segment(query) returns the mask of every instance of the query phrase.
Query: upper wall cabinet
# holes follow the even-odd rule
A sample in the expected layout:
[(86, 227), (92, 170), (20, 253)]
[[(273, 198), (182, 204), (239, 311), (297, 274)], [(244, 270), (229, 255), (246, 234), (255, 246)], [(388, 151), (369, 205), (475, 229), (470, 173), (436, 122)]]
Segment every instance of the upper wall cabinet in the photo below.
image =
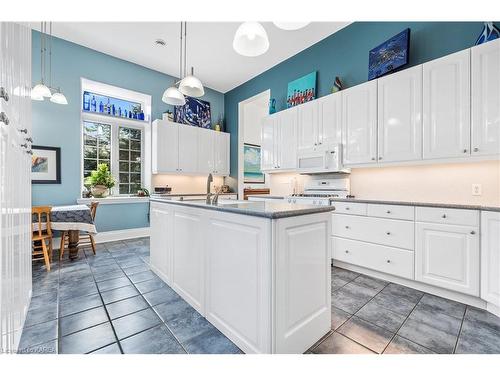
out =
[(476, 46), (471, 49), (471, 71), (472, 75), (471, 79), (472, 85), (471, 91), (472, 105), (472, 155), (491, 155), (500, 153), (500, 39)]
[(276, 127), (277, 119), (276, 115), (270, 116), (264, 118), (262, 123), (261, 132), (261, 170), (266, 171), (270, 171), (276, 167), (275, 161), (276, 157), (275, 148), (275, 143), (277, 143), (276, 136)]
[(376, 163), (377, 159), (377, 81), (375, 80), (348, 89), (342, 92), (342, 135), (344, 147), (344, 165)]
[(153, 173), (201, 174), (229, 175), (229, 134), (191, 126), (179, 124), (162, 120), (154, 120), (152, 127), (152, 167)]
[(470, 152), (470, 50), (464, 50), (423, 64), (423, 159), (429, 159), (463, 157)]
[(329, 95), (301, 105), (297, 106), (298, 116), (298, 153), (301, 154), (307, 153), (308, 154), (317, 150), (328, 150), (337, 144), (341, 142), (341, 93)]
[(422, 159), (422, 66), (420, 65), (379, 79), (378, 84), (378, 162), (412, 161)]

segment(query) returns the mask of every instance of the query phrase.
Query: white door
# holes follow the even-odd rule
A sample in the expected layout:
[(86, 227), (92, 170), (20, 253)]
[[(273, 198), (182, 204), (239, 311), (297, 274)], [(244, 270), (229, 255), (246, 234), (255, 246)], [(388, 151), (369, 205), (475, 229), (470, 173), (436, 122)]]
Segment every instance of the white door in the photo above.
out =
[(229, 175), (230, 169), (229, 161), (230, 147), (230, 137), (229, 133), (218, 132), (214, 132), (214, 141), (215, 149), (214, 153), (215, 163), (215, 168), (214, 173), (218, 175)]
[(165, 121), (156, 121), (153, 125), (153, 173), (159, 173), (178, 172), (179, 170), (178, 158), (179, 154), (179, 125)]
[(500, 212), (495, 212), (483, 211), (481, 214), (481, 298), (499, 307), (500, 307)]
[(193, 173), (197, 172), (198, 156), (198, 143), (197, 141), (199, 128), (187, 125), (179, 125), (179, 172), (184, 173)]
[(472, 124), (472, 155), (488, 155), (500, 153), (500, 39), (482, 44), (471, 49), (471, 72)]
[(421, 65), (378, 79), (378, 162), (389, 162), (418, 160), (422, 158), (422, 65)]
[(470, 295), (479, 296), (479, 235), (475, 227), (427, 223), (416, 223), (415, 278), (418, 281)]
[(342, 97), (340, 91), (339, 93), (331, 94), (316, 100), (318, 120), (317, 124), (318, 128), (318, 144), (322, 149), (331, 150), (333, 146), (341, 143), (341, 130), (342, 126), (341, 122), (342, 118), (341, 114), (342, 102)]
[(198, 159), (197, 167), (199, 173), (208, 174), (214, 172), (214, 165), (215, 167), (214, 158), (214, 132), (210, 130), (206, 129), (198, 129), (198, 153), (197, 151)]
[(272, 115), (274, 116), (269, 116), (263, 119), (262, 123), (261, 132), (261, 170), (265, 171), (269, 171), (275, 169), (275, 156), (274, 149), (275, 139), (276, 115)]
[(470, 50), (464, 50), (423, 64), (423, 158), (428, 159), (462, 157), (470, 153)]
[(298, 116), (298, 142), (297, 153), (306, 153), (315, 150), (318, 144), (317, 127), (318, 118), (317, 114), (318, 108), (316, 101), (311, 101), (297, 106)]
[(277, 125), (278, 136), (277, 139), (277, 165), (278, 169), (295, 169), (297, 166), (297, 108), (292, 108), (280, 113), (279, 119)]
[(158, 272), (167, 282), (171, 282), (171, 272), (172, 240), (172, 212), (168, 205), (152, 203), (150, 212), (151, 228), (150, 261), (154, 271)]
[(344, 158), (344, 165), (374, 163), (376, 163), (377, 149), (377, 81), (375, 80), (348, 89), (342, 92), (342, 131), (343, 143), (345, 147)]

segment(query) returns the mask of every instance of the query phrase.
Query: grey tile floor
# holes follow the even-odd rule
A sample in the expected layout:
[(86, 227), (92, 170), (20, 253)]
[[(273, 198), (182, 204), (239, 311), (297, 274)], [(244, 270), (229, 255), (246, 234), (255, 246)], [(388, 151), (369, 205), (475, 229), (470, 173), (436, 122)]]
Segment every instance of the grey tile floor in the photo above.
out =
[(412, 353), (421, 354), (429, 353), (464, 354), (500, 354), (500, 318), (479, 309), (402, 286), (366, 276), (344, 269), (332, 267), (332, 331), (310, 349), (309, 353), (322, 354), (408, 354)]
[[(33, 294), (19, 348), (20, 353), (84, 353), (107, 354), (134, 353), (242, 353), (234, 344), (184, 301), (149, 269), (149, 238), (98, 244), (96, 257), (89, 249), (81, 250), (79, 260), (58, 262), (56, 250), (51, 272), (47, 273), (42, 263), (33, 263)], [(500, 318), (482, 310), (339, 268), (332, 267), (332, 331), (310, 349), (308, 353), (366, 354), (383, 353), (500, 353)]]
[(51, 273), (47, 273), (42, 262), (33, 264), (33, 295), (19, 347), (19, 353), (71, 353), (75, 354), (90, 353), (102, 354), (139, 353), (241, 353), (240, 349), (198, 313), (149, 269), (149, 238), (113, 242), (98, 245), (96, 257), (89, 248), (81, 252), (78, 260), (57, 262), (58, 255), (55, 250)]

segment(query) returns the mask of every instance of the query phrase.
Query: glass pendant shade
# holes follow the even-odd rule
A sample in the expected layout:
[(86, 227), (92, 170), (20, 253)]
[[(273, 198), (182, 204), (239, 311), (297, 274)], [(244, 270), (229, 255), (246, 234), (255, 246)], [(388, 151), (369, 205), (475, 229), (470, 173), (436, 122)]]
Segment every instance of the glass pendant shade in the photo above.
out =
[(45, 97), (50, 98), (51, 96), (51, 92), (49, 88), (45, 85), (42, 83), (38, 83), (40, 84), (35, 85), (32, 90), (32, 96), (39, 97)]
[(283, 30), (291, 31), (300, 29), (308, 25), (311, 22), (273, 22), (275, 26)]
[(68, 103), (66, 97), (61, 92), (57, 92), (51, 95), (50, 101), (57, 104), (67, 105)]
[(185, 95), (196, 98), (204, 95), (204, 88), (201, 82), (198, 78), (193, 75), (193, 69), (191, 74), (183, 78), (179, 84), (179, 91)]
[(269, 48), (269, 42), (267, 34), (263, 26), (257, 22), (245, 22), (238, 27), (233, 40), (233, 48), (238, 54), (249, 57), (255, 57), (264, 54)]
[(44, 97), (40, 95), (38, 95), (33, 91), (35, 90), (31, 90), (31, 99), (35, 101), (43, 101), (44, 99)]
[(162, 101), (168, 104), (176, 106), (184, 105), (185, 103), (185, 98), (183, 94), (174, 86), (167, 88), (163, 94), (162, 99)]

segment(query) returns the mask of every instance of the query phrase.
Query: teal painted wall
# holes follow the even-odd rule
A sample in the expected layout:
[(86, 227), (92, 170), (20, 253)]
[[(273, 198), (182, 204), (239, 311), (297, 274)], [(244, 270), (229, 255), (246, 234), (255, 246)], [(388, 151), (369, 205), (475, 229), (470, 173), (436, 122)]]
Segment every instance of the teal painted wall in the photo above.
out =
[[(410, 45), (410, 58), (409, 67), (473, 46), (483, 26), (483, 22), (356, 22), (250, 80), (225, 94), (224, 103), (227, 131), (231, 132), (231, 177), (228, 181), (234, 189), (237, 184), (238, 159), (237, 155), (238, 135), (238, 103), (267, 89), (271, 89), (271, 97), (276, 99), (278, 111), (284, 109), (288, 82), (316, 70), (317, 74), (317, 97), (329, 95), (334, 77), (338, 75), (347, 88), (367, 81), (368, 71), (368, 51), (406, 28), (411, 28)], [(494, 23), (500, 27), (499, 22)]]
[[(59, 85), (70, 103), (66, 106), (58, 105), (48, 101), (32, 103), (33, 133), (34, 145), (61, 147), (61, 184), (49, 185), (32, 185), (32, 205), (53, 205), (74, 204), (81, 193), (80, 174), (80, 77), (152, 95), (152, 119), (160, 118), (165, 109), (174, 109), (161, 101), (163, 91), (174, 83), (175, 78), (58, 38), (54, 38), (52, 48), (52, 69), (54, 87)], [(102, 231), (143, 227), (150, 225), (147, 220), (148, 204), (110, 205), (100, 206), (97, 212), (97, 230)], [(40, 33), (33, 31), (32, 46), (32, 80), (35, 85), (40, 79)], [(211, 102), (212, 118), (214, 122), (224, 111), (224, 95), (214, 90), (207, 89), (203, 99)], [(139, 45), (136, 53), (141, 53)]]

